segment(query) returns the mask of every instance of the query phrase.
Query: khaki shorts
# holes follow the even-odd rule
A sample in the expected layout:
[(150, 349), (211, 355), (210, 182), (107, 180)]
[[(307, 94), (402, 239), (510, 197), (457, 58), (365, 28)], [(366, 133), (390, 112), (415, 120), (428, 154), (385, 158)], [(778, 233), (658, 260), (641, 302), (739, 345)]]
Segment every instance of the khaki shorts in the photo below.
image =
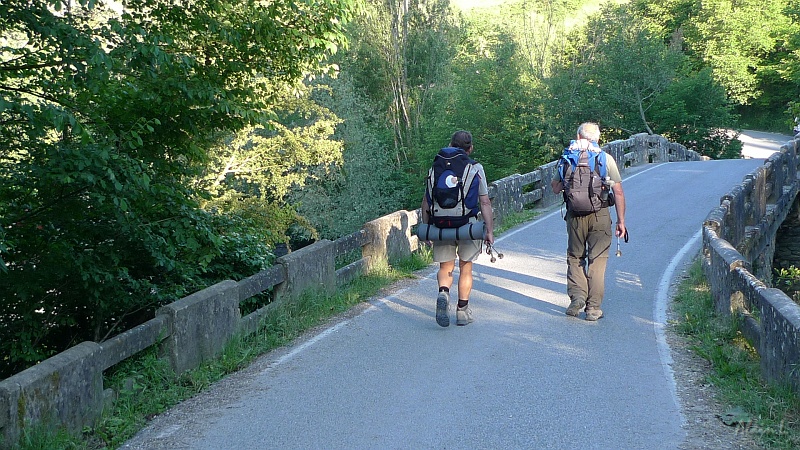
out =
[(461, 262), (475, 261), (481, 252), (483, 240), (461, 240), (459, 241), (433, 241), (433, 260), (438, 263), (456, 260), (456, 254)]

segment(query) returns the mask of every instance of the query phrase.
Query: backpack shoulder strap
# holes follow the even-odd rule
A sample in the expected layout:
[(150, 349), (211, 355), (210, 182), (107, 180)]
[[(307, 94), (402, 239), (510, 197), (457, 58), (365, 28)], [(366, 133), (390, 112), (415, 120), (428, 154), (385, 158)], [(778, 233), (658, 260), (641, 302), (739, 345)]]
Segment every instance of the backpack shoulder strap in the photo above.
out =
[(589, 165), (595, 165), (595, 167), (593, 170), (596, 170), (600, 177), (605, 178), (607, 175), (607, 156), (606, 152), (601, 149), (597, 153), (594, 159), (597, 163), (596, 166), (593, 161)]
[(602, 157), (601, 162), (602, 166), (601, 167), (601, 176), (605, 177), (608, 176), (607, 155), (606, 151), (602, 151), (601, 156)]
[(435, 172), (433, 167), (431, 167), (428, 172), (426, 179), (425, 195), (429, 206), (432, 207), (433, 205), (433, 200), (432, 195), (433, 187), (435, 183)]
[(470, 163), (466, 165), (463, 175), (463, 184), (465, 193), (472, 185), (473, 181), (478, 175), (478, 171), (477, 164), (474, 160), (470, 159)]
[(433, 208), (433, 199), (432, 195), (433, 191), (436, 181), (436, 171), (437, 163), (444, 159), (448, 156), (444, 149), (440, 149), (434, 157), (426, 179), (426, 187), (425, 194), (429, 205)]
[(577, 166), (578, 162), (579, 155), (576, 151), (566, 148), (562, 153), (557, 164), (557, 170), (562, 181), (566, 180), (565, 179), (566, 173), (569, 167), (573, 168)]

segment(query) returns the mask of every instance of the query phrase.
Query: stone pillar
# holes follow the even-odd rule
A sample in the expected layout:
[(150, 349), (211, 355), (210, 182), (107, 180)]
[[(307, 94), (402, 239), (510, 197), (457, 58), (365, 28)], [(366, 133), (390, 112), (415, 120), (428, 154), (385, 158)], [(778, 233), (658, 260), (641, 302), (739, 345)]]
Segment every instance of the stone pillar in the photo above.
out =
[(324, 239), (290, 253), (277, 259), (277, 263), (283, 267), (284, 273), (284, 281), (276, 286), (276, 299), (280, 301), (293, 301), (298, 299), (305, 293), (310, 291), (332, 296), (337, 288), (335, 265), (335, 246), (332, 241)]
[(72, 432), (80, 432), (84, 427), (93, 425), (95, 420), (100, 417), (103, 407), (103, 387), (100, 346), (92, 342), (83, 342), (42, 362), (0, 382), (0, 447), (13, 447), (17, 442), (24, 427), (39, 425), (48, 426), (63, 426)]
[(366, 223), (363, 227), (367, 234), (367, 244), (362, 247), (362, 257), (368, 260), (368, 270), (382, 262), (393, 262), (410, 256), (413, 249), (411, 233), (411, 227), (417, 224), (418, 218), (415, 212), (401, 210)]
[(762, 325), (763, 335), (759, 350), (762, 372), (767, 380), (775, 382), (783, 382), (789, 384), (796, 392), (800, 390), (800, 372), (796, 369), (800, 363), (800, 308), (779, 289), (765, 289), (760, 293), (764, 298), (764, 306), (760, 312), (760, 320)]
[(203, 362), (215, 358), (231, 337), (237, 332), (241, 315), (239, 308), (239, 288), (237, 282), (226, 280), (163, 307), (157, 311), (157, 315), (167, 315), (171, 334), (163, 343), (163, 348), (169, 359), (173, 370), (178, 374), (197, 367)]

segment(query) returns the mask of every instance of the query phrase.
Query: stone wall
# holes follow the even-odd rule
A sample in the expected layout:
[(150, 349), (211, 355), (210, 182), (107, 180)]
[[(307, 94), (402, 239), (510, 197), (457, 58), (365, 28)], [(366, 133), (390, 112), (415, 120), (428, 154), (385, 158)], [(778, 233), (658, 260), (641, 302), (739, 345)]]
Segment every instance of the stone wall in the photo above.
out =
[(777, 268), (788, 268), (791, 264), (796, 267), (800, 267), (800, 198), (796, 198), (792, 208), (786, 218), (781, 225), (776, 236), (774, 260), (773, 266)]
[(711, 211), (703, 225), (703, 268), (709, 283), (717, 312), (726, 315), (736, 314), (742, 317), (742, 331), (759, 353), (764, 377), (773, 382), (786, 384), (800, 391), (800, 371), (796, 370), (800, 361), (800, 306), (778, 289), (771, 288), (773, 259), (776, 249), (776, 237), (778, 229), (789, 214), (796, 209), (799, 180), (797, 151), (800, 140), (793, 140), (785, 144), (781, 149), (722, 198), (720, 206)]

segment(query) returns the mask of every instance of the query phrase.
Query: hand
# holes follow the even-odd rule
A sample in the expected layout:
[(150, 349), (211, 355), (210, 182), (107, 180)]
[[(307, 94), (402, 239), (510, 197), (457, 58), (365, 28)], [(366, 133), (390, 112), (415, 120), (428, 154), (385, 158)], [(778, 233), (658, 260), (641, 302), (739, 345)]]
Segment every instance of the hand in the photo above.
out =
[(627, 229), (624, 223), (617, 222), (616, 227), (615, 234), (618, 238), (623, 237), (627, 243), (628, 238), (627, 235)]

